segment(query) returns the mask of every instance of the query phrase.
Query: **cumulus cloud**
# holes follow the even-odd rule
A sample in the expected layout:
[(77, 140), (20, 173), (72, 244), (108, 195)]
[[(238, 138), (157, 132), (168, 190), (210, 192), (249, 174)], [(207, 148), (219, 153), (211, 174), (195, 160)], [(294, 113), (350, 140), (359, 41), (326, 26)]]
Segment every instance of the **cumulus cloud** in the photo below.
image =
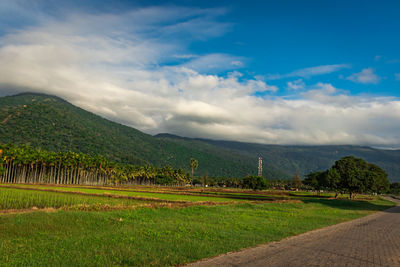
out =
[(272, 74), (268, 75), (268, 80), (273, 80), (285, 78), (296, 77), (309, 78), (313, 76), (322, 75), (332, 73), (340, 70), (345, 68), (349, 68), (352, 66), (348, 64), (333, 64), (331, 65), (324, 65), (312, 67), (296, 70), (292, 72), (286, 74), (280, 75), (282, 74)]
[(370, 68), (365, 68), (367, 69), (363, 69), (361, 72), (352, 74), (352, 75), (346, 78), (349, 80), (357, 83), (368, 84), (376, 84), (380, 81), (380, 77), (378, 76), (374, 73), (374, 69)]
[[(188, 49), (191, 38), (185, 37), (201, 35), (201, 40), (212, 38), (229, 30), (227, 24), (218, 22), (218, 16), (224, 11), (218, 10), (186, 9), (151, 7), (128, 11), (118, 14), (70, 14), (59, 20), (46, 18), (34, 26), (23, 28), (0, 37), (0, 93), (31, 91), (52, 94), (62, 97), (74, 104), (105, 117), (153, 134), (167, 132), (185, 136), (280, 144), (363, 144), (391, 146), (400, 144), (400, 103), (397, 99), (360, 96), (352, 96), (328, 83), (318, 83), (303, 90), (297, 97), (289, 99), (273, 95), (279, 88), (267, 83), (259, 77), (252, 78), (243, 75), (236, 69), (242, 66), (244, 59), (238, 56), (216, 53), (205, 55), (194, 54)], [(304, 69), (290, 75), (303, 77), (331, 72), (345, 67), (345, 65), (330, 65), (330, 67)], [(205, 71), (215, 65), (217, 70), (226, 70), (221, 74)], [(300, 89), (303, 85), (301, 79), (293, 81), (291, 85)], [(217, 30), (204, 31), (203, 24)], [(260, 92), (266, 93), (261, 98), (256, 94)], [(180, 62), (171, 64), (177, 57)], [(183, 37), (176, 41), (177, 34)]]

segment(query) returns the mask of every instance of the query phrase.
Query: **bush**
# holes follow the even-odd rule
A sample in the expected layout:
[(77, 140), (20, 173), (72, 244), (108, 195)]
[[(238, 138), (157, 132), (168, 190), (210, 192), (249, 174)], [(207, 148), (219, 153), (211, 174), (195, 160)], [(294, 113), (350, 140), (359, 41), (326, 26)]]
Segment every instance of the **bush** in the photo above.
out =
[(262, 190), (267, 188), (268, 186), (267, 182), (265, 178), (260, 176), (256, 176), (248, 175), (247, 177), (243, 178), (242, 183), (242, 188), (257, 190)]

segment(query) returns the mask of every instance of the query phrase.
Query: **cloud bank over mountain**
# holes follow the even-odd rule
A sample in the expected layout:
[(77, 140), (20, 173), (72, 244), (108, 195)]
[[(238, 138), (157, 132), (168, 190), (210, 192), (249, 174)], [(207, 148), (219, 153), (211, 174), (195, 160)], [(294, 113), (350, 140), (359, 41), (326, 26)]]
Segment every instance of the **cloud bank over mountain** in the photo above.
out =
[[(185, 136), (277, 144), (361, 144), (392, 147), (400, 147), (400, 103), (397, 98), (350, 94), (345, 88), (339, 89), (330, 83), (322, 82), (308, 85), (307, 77), (321, 75), (351, 68), (350, 64), (344, 63), (305, 68), (287, 74), (271, 76), (253, 75), (243, 75), (249, 58), (216, 51), (206, 54), (196, 54), (189, 48), (193, 42), (203, 42), (223, 35), (232, 30), (233, 24), (219, 19), (229, 10), (222, 8), (205, 9), (182, 7), (151, 6), (131, 9), (115, 13), (90, 12), (72, 10), (60, 18), (40, 13), (30, 19), (35, 23), (16, 27), (0, 36), (0, 93), (7, 94), (30, 91), (57, 95), (85, 109), (105, 117), (153, 134), (167, 132)], [(370, 68), (347, 78), (358, 83), (377, 83), (379, 79)], [(281, 89), (272, 81), (283, 78), (293, 78), (287, 84), (292, 94), (284, 95), (277, 94)]]

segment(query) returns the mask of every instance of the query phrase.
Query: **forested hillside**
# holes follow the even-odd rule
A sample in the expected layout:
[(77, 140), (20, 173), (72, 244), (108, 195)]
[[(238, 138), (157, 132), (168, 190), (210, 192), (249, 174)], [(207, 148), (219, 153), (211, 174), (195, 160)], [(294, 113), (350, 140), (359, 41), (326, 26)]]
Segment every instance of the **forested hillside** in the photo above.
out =
[(159, 134), (156, 137), (166, 140), (179, 140), (180, 143), (200, 142), (206, 144), (210, 144), (221, 149), (227, 149), (249, 163), (256, 161), (256, 155), (261, 155), (263, 158), (264, 168), (271, 170), (271, 166), (275, 174), (279, 173), (279, 177), (289, 179), (297, 172), (302, 175), (317, 171), (324, 170), (332, 166), (336, 160), (349, 155), (362, 158), (383, 168), (389, 175), (390, 181), (400, 181), (400, 150), (387, 150), (375, 149), (370, 147), (345, 145), (307, 146), (269, 145), (228, 141), (221, 141), (205, 139), (193, 139), (181, 137), (169, 134)]
[(183, 168), (189, 171), (189, 161), (192, 156), (200, 162), (198, 174), (207, 173), (211, 175), (237, 176), (241, 177), (255, 171), (253, 167), (241, 162), (241, 157), (234, 155), (229, 155), (228, 149), (216, 149), (213, 145), (194, 142), (189, 144), (155, 138), (137, 130), (105, 119), (75, 106), (57, 97), (45, 95), (27, 93), (14, 96), (0, 98), (0, 143), (28, 144), (33, 147), (54, 151), (65, 151), (70, 150), (94, 155), (99, 154), (103, 155), (109, 159), (119, 162), (143, 165), (148, 164), (159, 166), (170, 165), (175, 168)]
[(391, 181), (400, 181), (400, 150), (382, 150), (357, 146), (294, 146), (268, 145), (214, 140), (185, 138), (167, 134), (161, 134), (154, 137), (134, 129), (105, 119), (75, 106), (57, 97), (45, 95), (27, 93), (14, 96), (0, 98), (0, 143), (28, 144), (34, 147), (54, 151), (65, 151), (70, 150), (94, 155), (100, 154), (114, 161), (141, 165), (148, 164), (159, 166), (170, 165), (175, 168), (183, 168), (189, 171), (189, 161), (192, 156), (199, 161), (199, 167), (195, 174), (200, 175), (207, 173), (211, 176), (221, 176), (242, 177), (248, 174), (257, 174), (257, 159), (260, 154), (264, 160), (264, 176), (271, 178), (290, 179), (296, 171), (302, 175), (310, 172), (327, 169), (337, 160), (344, 156), (353, 155), (379, 165), (388, 172)]

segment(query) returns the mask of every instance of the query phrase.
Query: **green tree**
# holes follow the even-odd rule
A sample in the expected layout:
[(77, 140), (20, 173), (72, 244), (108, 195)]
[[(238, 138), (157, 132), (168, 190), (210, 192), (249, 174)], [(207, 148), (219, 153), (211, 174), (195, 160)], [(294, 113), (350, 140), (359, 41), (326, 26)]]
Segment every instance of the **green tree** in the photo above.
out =
[(331, 184), (330, 176), (328, 176), (328, 171), (320, 172), (321, 171), (317, 172), (311, 173), (307, 175), (303, 182), (305, 185), (309, 186), (318, 191), (318, 195), (319, 195), (321, 190), (329, 188), (331, 189), (330, 182)]
[(391, 194), (400, 195), (400, 184), (399, 182), (395, 182), (391, 184), (390, 187), (390, 192)]
[(337, 198), (340, 192), (343, 190), (341, 184), (341, 177), (339, 173), (336, 168), (332, 168), (322, 174), (320, 178), (321, 180), (321, 185), (325, 188), (330, 189), (330, 190), (335, 192), (335, 198)]
[(194, 175), (194, 170), (197, 169), (199, 164), (198, 163), (198, 162), (195, 158), (191, 158), (190, 160), (191, 176), (192, 180)]
[(260, 176), (255, 176), (249, 175), (242, 179), (242, 188), (257, 190), (261, 190), (266, 189), (268, 185), (266, 180), (265, 178)]
[(365, 181), (366, 185), (367, 192), (386, 193), (390, 188), (390, 184), (387, 177), (388, 177), (387, 173), (378, 166), (374, 164), (369, 164), (368, 166), (368, 170), (366, 173)]
[(342, 158), (336, 162), (330, 169), (323, 173), (312, 173), (307, 176), (306, 183), (315, 188), (326, 188), (335, 192), (337, 197), (338, 193), (344, 191), (349, 193), (350, 198), (354, 198), (356, 193), (385, 193), (389, 188), (389, 182), (387, 178), (387, 173), (378, 166), (367, 162), (360, 158), (356, 158), (352, 156), (348, 156)]
[(148, 184), (160, 183), (165, 184), (186, 184), (190, 175), (181, 169), (176, 170), (169, 166), (161, 168), (157, 168), (153, 166), (138, 166), (127, 164), (119, 164), (108, 160), (102, 156), (93, 156), (69, 151), (65, 152), (51, 152), (38, 149), (34, 149), (26, 145), (21, 145), (17, 146), (9, 144), (10, 145), (0, 145), (0, 183), (41, 183), (64, 184), (92, 184), (101, 185), (112, 184), (116, 185), (133, 183)]

